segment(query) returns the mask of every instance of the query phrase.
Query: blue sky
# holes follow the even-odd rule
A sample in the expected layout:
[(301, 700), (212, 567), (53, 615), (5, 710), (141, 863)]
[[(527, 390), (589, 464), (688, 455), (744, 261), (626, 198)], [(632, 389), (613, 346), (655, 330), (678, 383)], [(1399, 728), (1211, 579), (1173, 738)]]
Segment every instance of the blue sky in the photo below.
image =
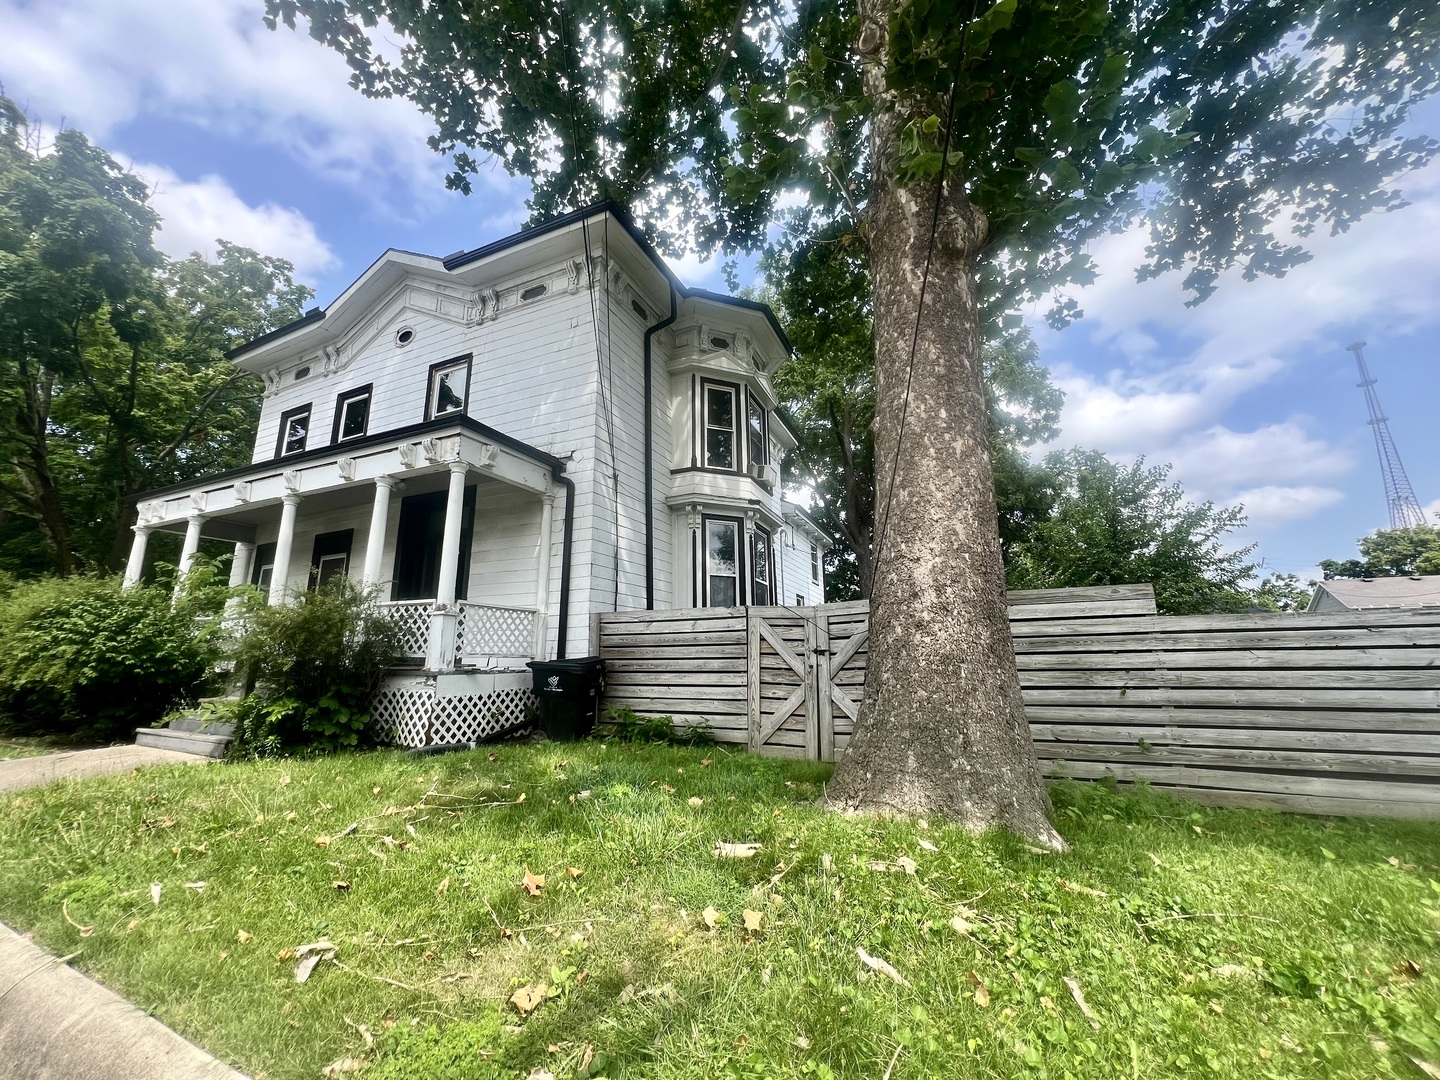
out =
[[(1386, 523), (1375, 458), (1348, 343), (1362, 338), (1400, 449), (1421, 504), (1440, 512), (1440, 371), (1435, 362), (1440, 311), (1440, 173), (1440, 164), (1406, 177), (1400, 186), (1413, 205), (1309, 244), (1315, 258), (1282, 280), (1226, 281), (1210, 302), (1188, 310), (1176, 276), (1138, 286), (1132, 278), (1144, 237), (1125, 233), (1093, 245), (1102, 278), (1079, 295), (1087, 317), (1061, 333), (1048, 331), (1032, 311), (1044, 358), (1068, 396), (1059, 446), (1082, 445), (1174, 465), (1174, 474), (1194, 496), (1245, 504), (1252, 520), (1240, 542), (1257, 542), (1268, 567), (1309, 575), (1319, 558), (1351, 555), (1355, 538)], [(370, 101), (349, 88), (343, 62), (301, 34), (263, 28), (261, 0), (0, 0), (0, 84), (50, 129), (62, 122), (79, 127), (153, 184), (155, 205), (167, 222), (158, 242), (172, 255), (212, 250), (218, 236), (289, 258), (326, 303), (388, 246), (438, 254), (478, 245), (514, 231), (524, 221), (524, 187), (498, 167), (482, 174), (470, 198), (444, 191), (445, 162), (424, 146), (430, 123), (405, 101)], [(717, 265), (691, 256), (674, 264), (686, 283), (724, 289)], [(1432, 104), (1416, 119), (1419, 130), (1440, 135), (1440, 108)]]

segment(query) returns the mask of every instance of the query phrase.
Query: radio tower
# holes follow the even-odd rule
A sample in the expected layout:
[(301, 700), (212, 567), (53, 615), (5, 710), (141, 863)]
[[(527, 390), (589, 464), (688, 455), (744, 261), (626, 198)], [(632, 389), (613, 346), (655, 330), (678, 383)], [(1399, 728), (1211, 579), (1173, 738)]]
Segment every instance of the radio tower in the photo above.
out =
[(1364, 391), (1381, 471), (1391, 529), (1406, 528), (1426, 524), (1426, 519), (1411, 486), (1388, 427), (1388, 420), (1383, 412), (1375, 389), (1376, 381), (1369, 373), (1363, 353), (1365, 342), (1356, 342), (1346, 347), (1355, 356), (1361, 380), (1357, 385)]

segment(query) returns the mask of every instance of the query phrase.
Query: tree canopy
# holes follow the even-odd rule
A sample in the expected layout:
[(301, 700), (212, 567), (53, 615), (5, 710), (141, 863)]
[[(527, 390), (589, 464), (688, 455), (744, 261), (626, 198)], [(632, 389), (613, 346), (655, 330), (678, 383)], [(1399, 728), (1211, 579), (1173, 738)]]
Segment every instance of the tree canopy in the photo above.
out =
[(1326, 578), (1362, 578), (1440, 574), (1440, 528), (1428, 524), (1406, 528), (1378, 530), (1357, 540), (1361, 558), (1320, 560), (1319, 566)]
[(12, 102), (0, 98), (0, 448), (7, 466), (0, 474), (0, 567), (15, 573), (118, 568), (128, 546), (138, 492), (247, 462), (259, 409), (260, 386), (224, 359), (224, 351), (297, 317), (312, 291), (294, 282), (292, 264), (220, 240), (215, 262), (197, 255), (171, 262), (153, 246), (160, 220), (149, 204), (148, 187), (75, 129), (61, 130), (45, 153), (34, 152), (26, 117)]

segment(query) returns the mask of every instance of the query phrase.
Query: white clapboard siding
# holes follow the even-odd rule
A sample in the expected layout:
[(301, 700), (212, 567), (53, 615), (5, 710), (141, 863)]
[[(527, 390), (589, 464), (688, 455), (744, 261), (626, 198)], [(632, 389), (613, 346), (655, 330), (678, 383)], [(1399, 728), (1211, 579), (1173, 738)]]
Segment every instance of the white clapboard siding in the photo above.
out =
[[(1052, 777), (1139, 779), (1200, 802), (1328, 814), (1375, 814), (1440, 820), (1440, 611), (1404, 611), (1157, 617), (1149, 585), (1008, 593), (1020, 679), (1037, 756)], [(806, 630), (797, 608), (649, 612), (601, 617), (600, 644), (611, 674), (606, 703), (709, 727), (720, 741), (745, 743), (747, 702), (771, 713), (783, 703), (788, 663), (771, 648), (760, 649), (752, 672), (746, 646), (749, 620), (764, 618), (767, 632), (791, 649), (804, 651)], [(840, 641), (866, 627), (869, 606), (862, 602), (818, 608)], [(782, 725), (760, 751), (795, 756), (807, 754), (803, 718)], [(851, 718), (839, 708), (820, 717), (831, 754), (842, 752), (854, 728)], [(866, 648), (830, 683), (857, 703), (863, 694)]]

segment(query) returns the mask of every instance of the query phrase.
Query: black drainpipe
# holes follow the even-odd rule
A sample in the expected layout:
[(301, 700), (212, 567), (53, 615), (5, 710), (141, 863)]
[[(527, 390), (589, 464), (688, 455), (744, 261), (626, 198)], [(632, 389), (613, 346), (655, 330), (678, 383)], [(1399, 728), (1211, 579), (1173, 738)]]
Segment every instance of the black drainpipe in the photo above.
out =
[(653, 476), (653, 413), (652, 338), (654, 334), (674, 323), (678, 315), (675, 289), (672, 285), (669, 290), (670, 312), (668, 317), (648, 327), (644, 332), (643, 347), (644, 382), (644, 469), (646, 610), (654, 610), (654, 546), (653, 542), (654, 522)]
[(566, 501), (563, 530), (561, 574), (559, 605), (559, 625), (557, 637), (557, 659), (565, 659), (568, 626), (575, 490), (574, 482), (564, 474), (563, 465), (557, 463), (552, 465), (552, 475), (554, 480), (566, 488)]

